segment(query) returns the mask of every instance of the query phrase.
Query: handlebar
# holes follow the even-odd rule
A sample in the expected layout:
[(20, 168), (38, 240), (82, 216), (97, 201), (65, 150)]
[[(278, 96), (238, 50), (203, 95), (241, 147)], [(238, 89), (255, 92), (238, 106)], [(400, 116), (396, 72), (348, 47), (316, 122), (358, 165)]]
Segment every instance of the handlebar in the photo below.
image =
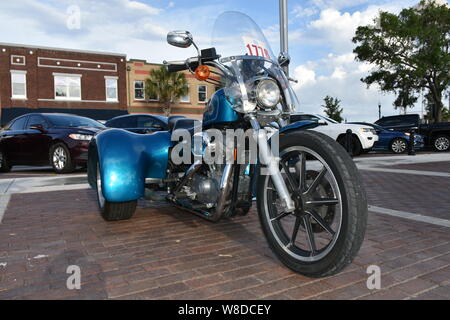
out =
[(163, 62), (166, 66), (169, 72), (177, 72), (192, 69), (190, 70), (195, 70), (198, 66), (198, 57), (194, 57), (196, 58), (190, 58), (185, 61), (168, 61), (170, 62), (165, 61)]
[(187, 70), (195, 70), (199, 65), (199, 58), (204, 63), (209, 61), (213, 61), (221, 57), (217, 55), (215, 48), (208, 48), (210, 49), (205, 49), (201, 51), (201, 57), (194, 57), (190, 58), (185, 61), (168, 61), (170, 62), (165, 61), (163, 62), (166, 66), (169, 72), (177, 72)]

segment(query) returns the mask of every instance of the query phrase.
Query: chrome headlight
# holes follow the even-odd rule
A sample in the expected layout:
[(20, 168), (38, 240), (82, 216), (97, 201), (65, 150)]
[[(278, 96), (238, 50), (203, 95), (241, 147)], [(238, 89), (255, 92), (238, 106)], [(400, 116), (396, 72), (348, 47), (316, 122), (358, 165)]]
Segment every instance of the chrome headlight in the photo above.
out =
[(69, 137), (74, 140), (89, 141), (93, 138), (93, 135), (79, 134), (70, 134)]
[(258, 83), (256, 90), (256, 98), (259, 104), (265, 108), (273, 108), (279, 103), (281, 95), (280, 90), (276, 82), (272, 80), (263, 80)]

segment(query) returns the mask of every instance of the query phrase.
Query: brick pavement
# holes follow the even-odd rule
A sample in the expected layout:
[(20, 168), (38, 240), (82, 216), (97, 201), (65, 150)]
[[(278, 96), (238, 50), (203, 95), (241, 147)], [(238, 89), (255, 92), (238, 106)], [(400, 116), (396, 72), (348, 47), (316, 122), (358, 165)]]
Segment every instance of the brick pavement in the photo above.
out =
[(450, 219), (450, 179), (446, 177), (424, 176), (420, 176), (412, 174), (398, 173), (375, 172), (361, 170), (368, 198), (368, 204), (385, 208), (415, 213), (438, 218), (446, 219)]
[[(312, 279), (296, 274), (282, 266), (270, 251), (260, 229), (255, 210), (245, 217), (240, 217), (214, 224), (161, 203), (142, 201), (133, 220), (110, 223), (103, 221), (97, 211), (94, 192), (90, 189), (32, 194), (16, 194), (12, 197), (0, 228), (0, 299), (301, 299), (450, 299), (450, 234), (447, 228), (374, 213), (370, 213), (366, 238), (362, 248), (354, 263), (338, 275), (323, 279)], [(380, 265), (382, 272), (382, 290), (369, 291), (366, 286), (366, 267), (372, 264)], [(66, 288), (66, 267), (73, 264), (81, 266), (82, 290), (72, 292)], [(370, 175), (380, 173), (364, 172), (365, 182), (377, 178)], [(392, 197), (398, 194), (386, 193), (379, 197)]]

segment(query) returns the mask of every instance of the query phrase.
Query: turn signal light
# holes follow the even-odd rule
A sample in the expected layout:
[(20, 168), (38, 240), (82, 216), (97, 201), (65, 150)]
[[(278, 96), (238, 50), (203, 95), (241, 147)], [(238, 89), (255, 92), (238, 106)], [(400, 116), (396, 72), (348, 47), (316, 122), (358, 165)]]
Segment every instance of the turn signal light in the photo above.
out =
[(204, 81), (208, 79), (211, 73), (209, 67), (205, 65), (202, 65), (198, 66), (195, 72), (195, 75), (196, 79), (201, 80), (199, 81)]

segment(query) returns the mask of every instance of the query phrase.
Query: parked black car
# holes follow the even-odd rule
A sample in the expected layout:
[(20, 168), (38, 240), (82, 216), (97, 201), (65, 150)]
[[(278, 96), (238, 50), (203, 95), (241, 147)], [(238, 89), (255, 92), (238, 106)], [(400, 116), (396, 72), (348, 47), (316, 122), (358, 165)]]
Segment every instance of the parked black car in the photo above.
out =
[(105, 128), (102, 124), (94, 120), (88, 118), (66, 114), (31, 113), (15, 118), (0, 132), (0, 172), (9, 172), (13, 166), (18, 165), (44, 166), (52, 165), (56, 173), (66, 173), (73, 172), (77, 166), (87, 166), (87, 161), (88, 149), (89, 143), (95, 133)]
[(412, 114), (408, 115), (403, 115), (383, 117), (374, 123), (386, 129), (405, 132), (410, 132), (413, 128), (417, 134), (424, 136), (425, 146), (431, 146), (437, 151), (450, 151), (450, 122), (444, 122), (429, 124), (422, 122), (418, 114)]
[(171, 122), (185, 117), (179, 116), (165, 117), (165, 116), (145, 114), (133, 114), (131, 115), (127, 115), (116, 117), (106, 122), (104, 126), (111, 128), (119, 128), (136, 133), (142, 134), (146, 134), (151, 133), (157, 131), (167, 131), (170, 123)]

